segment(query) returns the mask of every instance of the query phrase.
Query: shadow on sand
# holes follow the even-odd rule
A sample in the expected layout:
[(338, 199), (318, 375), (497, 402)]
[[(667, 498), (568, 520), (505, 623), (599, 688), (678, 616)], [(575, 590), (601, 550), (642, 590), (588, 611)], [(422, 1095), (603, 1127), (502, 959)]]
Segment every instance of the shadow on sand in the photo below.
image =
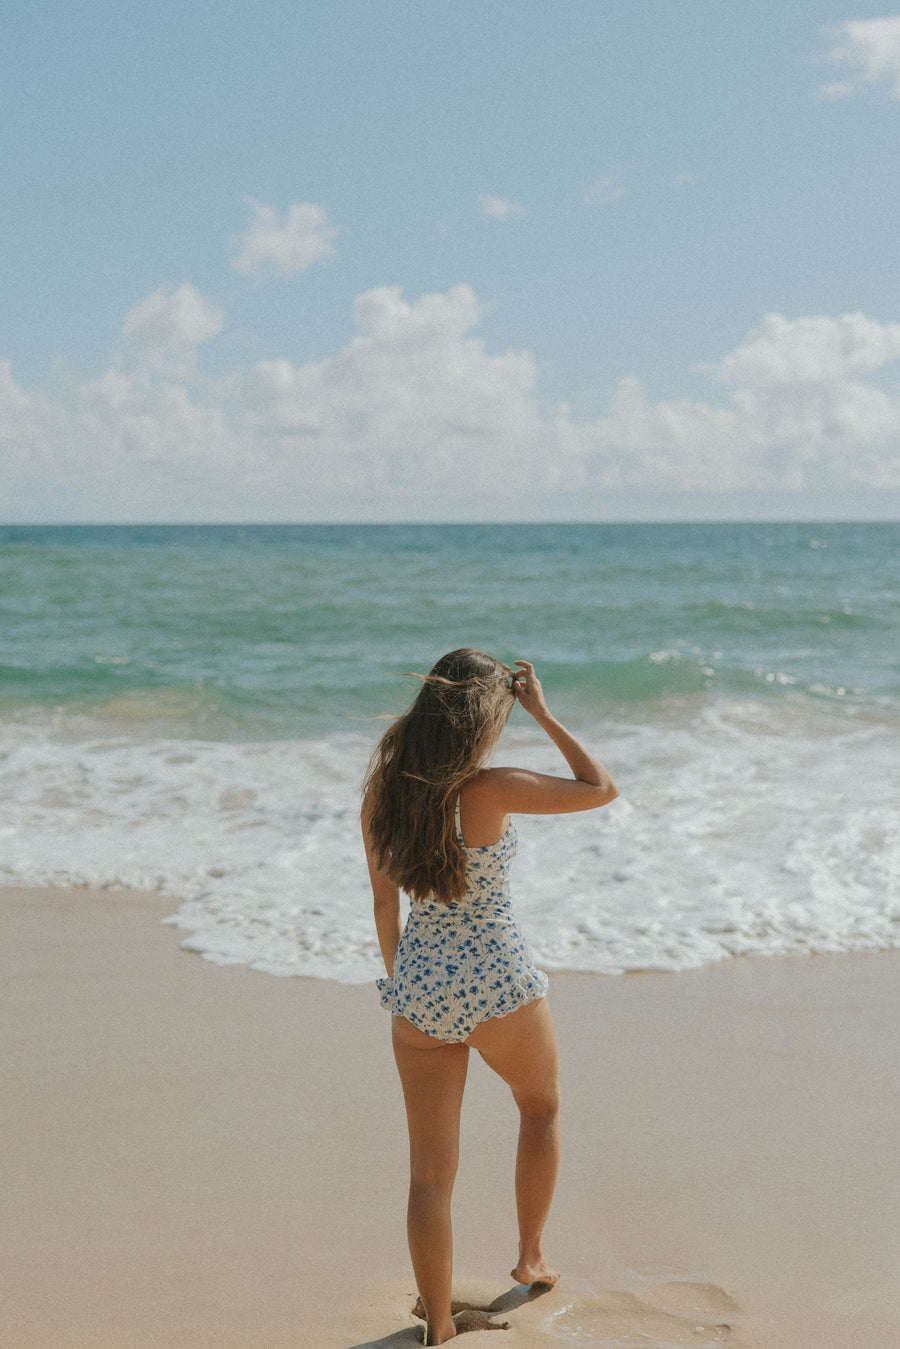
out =
[[(522, 1306), (552, 1291), (553, 1285), (515, 1285), (488, 1304), (453, 1300), (453, 1312), (464, 1310), (482, 1310), (494, 1314), (513, 1312)], [(376, 1340), (370, 1340), (346, 1347), (349, 1349), (408, 1349), (413, 1345), (423, 1345), (423, 1327), (411, 1326), (394, 1332)], [(423, 1317), (422, 1305), (418, 1302), (411, 1310), (413, 1315)]]
[(370, 1340), (347, 1347), (349, 1349), (409, 1349), (410, 1346), (423, 1344), (423, 1331), (421, 1327), (408, 1327), (376, 1340)]

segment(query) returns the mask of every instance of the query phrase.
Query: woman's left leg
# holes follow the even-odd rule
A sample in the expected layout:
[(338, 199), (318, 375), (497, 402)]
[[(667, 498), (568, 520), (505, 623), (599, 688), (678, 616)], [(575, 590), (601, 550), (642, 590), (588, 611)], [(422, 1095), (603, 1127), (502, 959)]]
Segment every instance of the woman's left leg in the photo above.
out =
[(451, 1317), (452, 1237), (450, 1202), (458, 1163), (460, 1115), (467, 1070), (469, 1050), (464, 1044), (447, 1044), (425, 1034), (402, 1017), (393, 1016), (393, 1048), (405, 1098), (410, 1144), (410, 1183), (408, 1213), (408, 1238), (414, 1273), (427, 1318), (427, 1345), (438, 1345), (454, 1337), (457, 1332)]

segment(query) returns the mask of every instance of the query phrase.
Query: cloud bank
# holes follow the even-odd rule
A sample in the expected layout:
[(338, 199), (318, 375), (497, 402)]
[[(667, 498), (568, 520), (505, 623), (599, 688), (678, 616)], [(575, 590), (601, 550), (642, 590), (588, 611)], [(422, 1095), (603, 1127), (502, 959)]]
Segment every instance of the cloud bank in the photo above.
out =
[(547, 409), (539, 403), (537, 364), (527, 351), (490, 352), (478, 332), (482, 307), (467, 284), (408, 301), (397, 286), (361, 293), (353, 304), (354, 333), (342, 348), (316, 362), (262, 361), (214, 380), (197, 371), (199, 348), (219, 337), (225, 320), (218, 308), (187, 283), (171, 291), (156, 291), (131, 309), (121, 325), (120, 349), (99, 377), (63, 386), (52, 396), (20, 386), (7, 363), (0, 363), (0, 512), (10, 520), (250, 520), (559, 518), (560, 500), (574, 517), (585, 518), (585, 502), (601, 507), (606, 495), (628, 490), (685, 493), (900, 491), (900, 390), (889, 382), (900, 355), (900, 323), (880, 323), (861, 314), (790, 318), (772, 313), (709, 369), (710, 399), (651, 401), (633, 375), (624, 376), (612, 391), (603, 417), (576, 422), (565, 405)]

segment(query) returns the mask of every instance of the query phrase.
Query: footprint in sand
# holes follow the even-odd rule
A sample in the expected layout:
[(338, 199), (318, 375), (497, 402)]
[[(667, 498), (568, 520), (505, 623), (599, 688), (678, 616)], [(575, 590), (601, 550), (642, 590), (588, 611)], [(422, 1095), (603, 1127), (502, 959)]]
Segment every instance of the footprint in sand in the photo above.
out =
[[(451, 1305), (451, 1313), (458, 1332), (463, 1333), (474, 1331), (497, 1330), (509, 1330), (509, 1322), (494, 1319), (491, 1307), (463, 1300), (452, 1300)], [(424, 1321), (426, 1313), (420, 1297), (411, 1310), (414, 1316)]]
[(710, 1285), (688, 1284), (663, 1284), (655, 1286), (651, 1293), (652, 1301), (644, 1300), (628, 1292), (611, 1291), (573, 1297), (544, 1324), (547, 1333), (562, 1340), (570, 1339), (582, 1346), (603, 1346), (607, 1349), (630, 1349), (641, 1345), (645, 1349), (680, 1349), (683, 1345), (697, 1349), (714, 1349), (729, 1342), (731, 1326), (721, 1321), (724, 1310), (710, 1304), (725, 1299), (730, 1308), (735, 1306), (724, 1292)]

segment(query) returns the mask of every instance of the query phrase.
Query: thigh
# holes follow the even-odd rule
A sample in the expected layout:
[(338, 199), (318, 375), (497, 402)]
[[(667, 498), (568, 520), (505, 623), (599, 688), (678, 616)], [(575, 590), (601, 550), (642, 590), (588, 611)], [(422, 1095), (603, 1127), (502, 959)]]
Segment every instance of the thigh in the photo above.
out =
[(478, 1051), (483, 1059), (510, 1087), (517, 1104), (524, 1107), (554, 1104), (559, 1100), (559, 1069), (558, 1048), (552, 1015), (547, 998), (538, 998), (506, 1016), (482, 1021), (468, 1038), (467, 1044)]
[(409, 1132), (411, 1156), (414, 1162), (420, 1155), (440, 1153), (446, 1161), (455, 1163), (458, 1151), (459, 1124), (468, 1064), (469, 1050), (465, 1044), (442, 1042), (424, 1033), (401, 1016), (393, 1016), (393, 1048), (404, 1096)]

